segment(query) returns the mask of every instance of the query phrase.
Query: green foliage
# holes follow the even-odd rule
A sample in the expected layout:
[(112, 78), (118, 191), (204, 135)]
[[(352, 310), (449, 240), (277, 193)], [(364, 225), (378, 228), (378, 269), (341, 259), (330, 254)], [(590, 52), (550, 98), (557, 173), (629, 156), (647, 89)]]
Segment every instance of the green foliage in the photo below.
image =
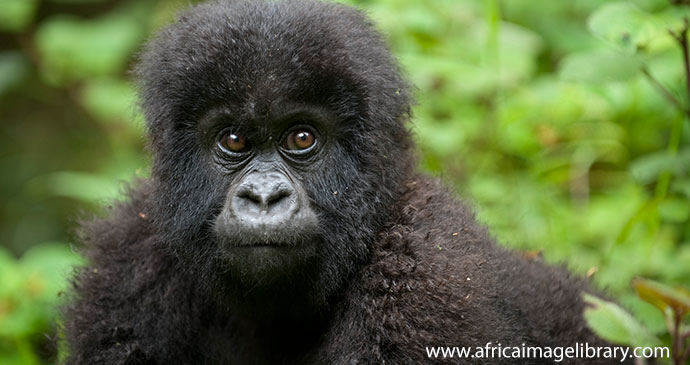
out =
[[(669, 344), (665, 314), (636, 295), (629, 282), (639, 275), (670, 285), (690, 284), (690, 106), (680, 46), (667, 30), (680, 34), (690, 6), (675, 6), (669, 0), (635, 0), (619, 2), (600, 0), (556, 1), (512, 0), (346, 0), (365, 9), (388, 38), (407, 75), (418, 88), (412, 128), (417, 138), (422, 168), (440, 176), (477, 207), (479, 215), (501, 242), (518, 250), (541, 251), (548, 262), (565, 261), (575, 272), (593, 274), (593, 280), (612, 294), (654, 336)], [(190, 1), (122, 0), (2, 0), (0, 4), (0, 150), (0, 240), (7, 248), (0, 251), (0, 306), (0, 332), (0, 364), (38, 362), (36, 338), (51, 330), (53, 292), (65, 281), (56, 275), (48, 296), (29, 296), (33, 274), (23, 262), (33, 256), (31, 248), (43, 242), (69, 242), (75, 219), (122, 195), (124, 181), (147, 174), (148, 164), (141, 135), (143, 122), (138, 112), (129, 71), (145, 37), (172, 18), (177, 9)], [(640, 327), (609, 304), (593, 301), (597, 310), (587, 316), (619, 337), (621, 328)], [(45, 269), (68, 261), (63, 254), (43, 255)], [(22, 308), (3, 313), (2, 298), (22, 299)], [(610, 315), (616, 325), (601, 322)]]
[(613, 343), (618, 344), (637, 347), (644, 347), (661, 346), (661, 341), (649, 333), (645, 327), (618, 305), (612, 302), (606, 301), (591, 295), (585, 294), (583, 298), (585, 302), (592, 305), (585, 310), (585, 318), (590, 326), (600, 335), (605, 339)]
[(28, 67), (29, 69), (28, 63), (24, 56), (19, 52), (0, 52), (0, 94), (2, 94), (19, 84), (22, 80), (29, 73)]
[[(641, 299), (657, 307), (666, 318), (666, 322), (671, 339), (670, 343), (670, 359), (658, 359), (662, 361), (671, 361), (677, 365), (685, 364), (690, 358), (690, 333), (690, 316), (686, 316), (690, 311), (690, 291), (680, 286), (672, 287), (655, 281), (636, 278), (632, 284)], [(591, 306), (586, 308), (584, 315), (589, 326), (602, 337), (613, 343), (636, 347), (656, 347), (662, 344), (660, 340), (649, 333), (647, 329), (620, 306), (585, 293), (582, 299)]]
[(59, 297), (66, 288), (67, 278), (72, 271), (72, 267), (81, 263), (81, 259), (64, 245), (55, 243), (38, 245), (25, 252), (21, 259), (16, 260), (5, 250), (0, 248), (0, 328), (0, 358), (3, 364), (38, 364), (42, 360), (35, 352), (35, 348), (49, 346), (48, 338), (40, 337), (40, 333), (55, 334), (55, 318)]
[[(626, 81), (636, 76), (640, 72), (641, 64), (637, 58), (617, 52), (613, 50), (603, 48), (571, 53), (565, 57), (561, 64), (559, 75), (562, 79), (569, 81), (580, 81), (594, 83), (592, 84), (620, 81)], [(597, 65), (597, 67), (592, 67), (592, 65)]]
[(591, 31), (595, 34), (615, 44), (621, 49), (633, 53), (637, 50), (647, 47), (658, 35), (659, 31), (663, 28), (663, 23), (659, 23), (656, 18), (649, 14), (640, 10), (637, 6), (629, 2), (612, 2), (603, 5), (594, 13), (590, 17), (588, 23)]
[(678, 313), (681, 317), (690, 312), (690, 291), (681, 287), (674, 288), (667, 285), (649, 280), (640, 279), (636, 279), (633, 283), (635, 290), (642, 299), (652, 304), (665, 313), (669, 309), (676, 313)]
[(681, 286), (672, 287), (662, 283), (650, 280), (637, 278), (633, 282), (633, 286), (641, 299), (657, 307), (662, 312), (665, 317), (671, 344), (671, 359), (675, 365), (687, 364), (690, 358), (690, 290)]
[(137, 13), (147, 2), (135, 2), (117, 11), (94, 20), (82, 20), (71, 16), (55, 15), (43, 21), (37, 31), (35, 40), (37, 50), (42, 58), (43, 75), (52, 83), (61, 83), (98, 76), (111, 75), (122, 71), (131, 55), (137, 48), (144, 38), (146, 29), (142, 25)]
[(0, 4), (0, 31), (16, 32), (24, 30), (31, 21), (37, 8), (39, 0), (3, 0)]

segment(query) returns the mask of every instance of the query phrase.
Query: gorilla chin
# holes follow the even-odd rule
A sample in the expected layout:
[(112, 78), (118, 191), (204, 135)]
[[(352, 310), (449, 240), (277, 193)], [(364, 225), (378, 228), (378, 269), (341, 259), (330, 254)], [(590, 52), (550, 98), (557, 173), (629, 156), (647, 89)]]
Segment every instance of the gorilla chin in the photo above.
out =
[(219, 258), (222, 262), (222, 267), (226, 270), (230, 280), (241, 286), (260, 286), (269, 285), (298, 275), (316, 258), (316, 243), (305, 243), (298, 246), (281, 244), (245, 246), (233, 246), (229, 244), (222, 244), (219, 250)]
[(216, 221), (214, 227), (214, 238), (218, 245), (219, 256), (222, 266), (230, 276), (230, 280), (235, 281), (242, 285), (267, 285), (273, 283), (278, 279), (292, 277), (303, 270), (317, 255), (317, 248), (320, 241), (317, 216), (309, 209), (300, 209), (286, 219), (282, 220), (270, 214), (265, 214), (250, 218), (244, 217), (238, 217), (234, 214), (232, 209), (223, 209)]

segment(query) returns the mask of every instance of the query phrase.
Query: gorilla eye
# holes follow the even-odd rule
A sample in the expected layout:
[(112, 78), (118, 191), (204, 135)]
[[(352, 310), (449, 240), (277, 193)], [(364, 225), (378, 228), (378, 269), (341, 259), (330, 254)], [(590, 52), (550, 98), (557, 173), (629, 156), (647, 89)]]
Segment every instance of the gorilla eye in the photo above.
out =
[(238, 134), (232, 133), (226, 133), (221, 136), (219, 143), (223, 149), (232, 152), (236, 153), (240, 153), (245, 152), (249, 150), (250, 145), (247, 139), (243, 136)]
[(311, 147), (316, 143), (316, 139), (314, 134), (308, 130), (304, 129), (297, 129), (287, 135), (286, 139), (283, 144), (283, 147), (289, 150), (297, 151), (301, 150), (305, 150)]

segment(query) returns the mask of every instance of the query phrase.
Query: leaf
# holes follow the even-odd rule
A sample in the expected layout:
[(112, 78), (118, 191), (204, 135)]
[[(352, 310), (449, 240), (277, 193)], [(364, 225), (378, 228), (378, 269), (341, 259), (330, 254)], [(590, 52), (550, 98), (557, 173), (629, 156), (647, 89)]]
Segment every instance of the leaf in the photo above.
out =
[(690, 171), (690, 149), (684, 149), (676, 154), (666, 151), (652, 153), (638, 158), (631, 163), (630, 171), (633, 177), (640, 182), (645, 184), (655, 181), (662, 172), (670, 172), (677, 176), (684, 176), (687, 171)]
[(570, 54), (563, 59), (559, 69), (559, 75), (562, 79), (571, 81), (596, 82), (624, 81), (632, 78), (638, 74), (641, 68), (641, 63), (636, 57), (611, 50), (605, 49), (595, 49)]
[(44, 21), (36, 32), (36, 46), (42, 58), (42, 75), (49, 81), (58, 84), (91, 77), (108, 75), (123, 71), (132, 53), (144, 37), (144, 28), (137, 18), (126, 12), (117, 12), (92, 20), (82, 20), (74, 17), (64, 16), (54, 16)]
[(4, 268), (14, 263), (14, 259), (13, 259), (11, 254), (10, 253), (7, 249), (0, 245), (0, 268)]
[(0, 336), (6, 336), (18, 338), (27, 336), (38, 331), (45, 331), (56, 314), (55, 304), (61, 291), (65, 290), (73, 267), (82, 263), (82, 259), (65, 245), (60, 243), (45, 243), (29, 249), (16, 263), (10, 266), (14, 271), (9, 273), (0, 266), (0, 274), (3, 279), (0, 283)]
[(21, 83), (21, 82), (29, 73), (29, 67), (28, 62), (24, 56), (19, 52), (2, 52), (0, 55), (0, 95), (5, 93), (13, 87)]
[(124, 123), (130, 123), (137, 127), (143, 127), (142, 121), (136, 118), (136, 100), (135, 91), (133, 85), (129, 82), (113, 78), (100, 78), (102, 79), (91, 80), (85, 83), (82, 91), (80, 100), (82, 104), (87, 110), (100, 120)]
[(69, 247), (61, 243), (45, 243), (33, 247), (23, 255), (20, 261), (20, 267), (26, 279), (25, 289), (27, 293), (35, 298), (42, 298), (49, 302), (56, 300), (59, 292), (65, 289), (67, 285), (67, 279), (71, 274), (74, 266), (82, 263), (81, 258), (76, 254), (70, 251)]
[[(16, 263), (9, 251), (0, 246), (0, 278), (3, 278), (0, 281), (0, 302), (3, 296), (14, 289), (14, 285), (17, 283)], [(0, 320), (3, 316), (3, 310), (0, 304)]]
[(453, 153), (457, 153), (462, 143), (464, 131), (459, 123), (436, 123), (428, 121), (422, 119), (418, 122), (424, 127), (419, 129), (419, 136), (421, 141), (420, 145), (427, 153), (431, 153), (437, 156), (447, 156)]
[(627, 240), (636, 224), (647, 219), (655, 215), (658, 210), (658, 200), (652, 199), (642, 204), (637, 208), (635, 212), (627, 221), (621, 231), (616, 238), (616, 242), (620, 244), (626, 240)]
[(593, 13), (588, 20), (588, 25), (591, 32), (596, 35), (614, 44), (620, 49), (633, 53), (645, 47), (659, 32), (661, 27), (657, 23), (655, 18), (649, 14), (641, 10), (634, 5), (627, 2), (615, 2), (604, 4)]
[(583, 299), (589, 306), (585, 309), (584, 314), (585, 319), (589, 327), (596, 333), (603, 338), (617, 344), (642, 347), (660, 345), (661, 341), (650, 333), (645, 327), (620, 306), (616, 304), (585, 293)]
[(686, 17), (690, 17), (690, 7), (686, 6), (671, 6), (659, 13), (654, 15), (658, 20), (658, 23), (663, 24), (669, 30), (678, 33), (680, 33), (684, 27), (684, 20)]
[(37, 8), (38, 3), (37, 0), (2, 0), (0, 3), (0, 31), (19, 32), (24, 30), (32, 21)]
[(51, 0), (51, 2), (59, 3), (72, 4), (82, 4), (101, 3), (108, 1), (106, 0)]
[(87, 202), (95, 202), (114, 198), (118, 196), (119, 190), (119, 184), (115, 181), (113, 181), (100, 175), (73, 171), (61, 171), (46, 176), (45, 180), (54, 195), (69, 197)]
[(659, 204), (658, 209), (660, 217), (666, 221), (680, 223), (685, 222), (690, 216), (690, 204), (687, 200), (683, 199), (675, 198), (668, 198)]
[(46, 276), (50, 276), (50, 280), (55, 280), (60, 281), (68, 275), (71, 270), (72, 266), (82, 263), (80, 256), (70, 250), (66, 244), (58, 242), (47, 242), (33, 247), (23, 254), (20, 260), (20, 264), (23, 270), (34, 271)]
[(648, 302), (654, 305), (664, 313), (669, 308), (682, 316), (683, 315), (690, 312), (690, 291), (681, 287), (676, 288), (657, 282), (651, 280), (638, 278), (633, 280), (632, 284), (639, 297)]
[(673, 190), (682, 194), (689, 200), (690, 200), (690, 178), (685, 178), (687, 179), (679, 179), (675, 180), (672, 184), (672, 188)]

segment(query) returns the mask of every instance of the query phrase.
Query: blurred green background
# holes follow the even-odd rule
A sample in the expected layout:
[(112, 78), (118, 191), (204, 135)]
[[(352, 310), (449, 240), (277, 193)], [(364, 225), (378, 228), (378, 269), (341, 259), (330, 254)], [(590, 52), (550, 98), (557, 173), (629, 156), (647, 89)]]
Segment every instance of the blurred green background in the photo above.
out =
[[(690, 8), (681, 1), (641, 0), (618, 2), (599, 0), (557, 1), (511, 0), (352, 0), (347, 2), (365, 8), (387, 37), (410, 79), (418, 88), (412, 128), (418, 140), (422, 169), (440, 176), (476, 207), (482, 220), (502, 243), (532, 255), (539, 251), (547, 262), (564, 262), (578, 274), (591, 276), (655, 334), (665, 333), (663, 317), (654, 307), (638, 299), (629, 285), (633, 277), (642, 276), (669, 284), (690, 285), (690, 122), (686, 111), (690, 106), (681, 50), (666, 29), (680, 30)], [(63, 298), (71, 265), (80, 262), (74, 230), (78, 220), (103, 211), (134, 176), (147, 176), (149, 162), (145, 148), (144, 129), (129, 71), (145, 39), (167, 22), (190, 1), (122, 0), (0, 0), (0, 364), (24, 364), (53, 362), (57, 350), (52, 344), (59, 335), (56, 304)]]

